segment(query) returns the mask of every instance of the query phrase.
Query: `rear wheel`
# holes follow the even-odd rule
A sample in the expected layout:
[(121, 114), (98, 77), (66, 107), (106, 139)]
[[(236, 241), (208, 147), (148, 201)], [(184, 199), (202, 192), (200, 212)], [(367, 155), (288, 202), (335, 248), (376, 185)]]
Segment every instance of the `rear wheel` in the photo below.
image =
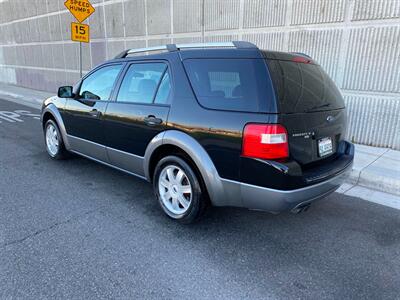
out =
[(44, 131), (46, 148), (47, 152), (51, 158), (59, 160), (60, 159), (65, 159), (67, 156), (67, 151), (65, 148), (60, 131), (57, 125), (54, 121), (50, 119), (46, 122)]
[(181, 158), (174, 156), (167, 156), (159, 161), (155, 169), (153, 180), (153, 187), (157, 198), (164, 212), (171, 218), (183, 223), (191, 223), (199, 219), (205, 211), (206, 205), (206, 199), (201, 187), (199, 179), (193, 169)]

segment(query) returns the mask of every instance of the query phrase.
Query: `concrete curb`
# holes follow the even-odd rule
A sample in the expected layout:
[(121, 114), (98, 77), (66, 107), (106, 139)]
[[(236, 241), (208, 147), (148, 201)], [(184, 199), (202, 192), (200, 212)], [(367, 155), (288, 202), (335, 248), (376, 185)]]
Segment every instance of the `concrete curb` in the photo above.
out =
[[(393, 150), (385, 148), (380, 148), (355, 144), (356, 151), (353, 169), (347, 183), (342, 186), (339, 191), (345, 194), (355, 187), (359, 186), (389, 194), (400, 196), (400, 151)], [(47, 98), (54, 95), (50, 93), (46, 92), (29, 89), (11, 85), (0, 84), (0, 98), (15, 102), (35, 108), (40, 109), (43, 101)]]
[(384, 192), (396, 195), (400, 195), (400, 151), (393, 150), (385, 148), (380, 148), (355, 144), (356, 152), (354, 164), (348, 183), (352, 185), (357, 185)]

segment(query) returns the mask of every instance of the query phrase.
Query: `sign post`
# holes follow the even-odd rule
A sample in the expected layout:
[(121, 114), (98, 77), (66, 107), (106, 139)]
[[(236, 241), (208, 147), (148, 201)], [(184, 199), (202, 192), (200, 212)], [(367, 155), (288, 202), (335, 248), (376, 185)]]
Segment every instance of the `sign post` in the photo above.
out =
[(82, 77), (82, 42), (89, 43), (90, 39), (89, 32), (89, 25), (83, 24), (81, 23), (85, 20), (92, 14), (95, 12), (95, 9), (88, 0), (68, 0), (64, 2), (65, 6), (77, 20), (80, 23), (71, 22), (71, 40), (75, 41), (80, 43), (79, 47), (80, 65), (80, 77)]

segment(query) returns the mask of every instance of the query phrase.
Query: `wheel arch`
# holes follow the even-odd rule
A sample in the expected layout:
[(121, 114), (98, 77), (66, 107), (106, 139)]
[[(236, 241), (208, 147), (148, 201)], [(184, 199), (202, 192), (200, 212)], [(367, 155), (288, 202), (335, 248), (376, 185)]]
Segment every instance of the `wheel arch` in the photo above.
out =
[(55, 105), (51, 103), (51, 104), (47, 105), (42, 111), (41, 116), (42, 127), (44, 128), (44, 126), (47, 121), (47, 120), (52, 119), (56, 122), (58, 126), (63, 139), (64, 144), (66, 149), (69, 150), (70, 148), (65, 127), (63, 120), (59, 111)]
[(167, 151), (163, 153), (168, 153), (168, 149), (178, 149), (188, 156), (201, 176), (211, 202), (213, 205), (218, 206), (223, 205), (221, 201), (224, 194), (224, 187), (213, 162), (205, 150), (194, 138), (183, 132), (176, 130), (167, 130), (157, 135), (149, 144), (146, 150), (144, 160), (144, 172), (148, 181), (152, 181), (152, 169), (157, 162), (157, 158), (160, 151)]
[(55, 121), (56, 121), (55, 117), (51, 114), (53, 113), (51, 113), (47, 111), (47, 112), (44, 113), (42, 117), (42, 127), (44, 128), (45, 125), (48, 120), (51, 119)]

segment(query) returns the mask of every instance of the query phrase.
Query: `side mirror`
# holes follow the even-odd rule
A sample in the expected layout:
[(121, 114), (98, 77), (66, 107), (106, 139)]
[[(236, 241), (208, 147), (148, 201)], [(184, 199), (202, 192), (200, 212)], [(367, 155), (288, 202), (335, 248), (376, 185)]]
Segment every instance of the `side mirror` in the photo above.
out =
[(95, 94), (90, 92), (91, 91), (84, 91), (81, 95), (83, 99), (88, 100), (100, 100), (100, 97)]
[(73, 98), (74, 96), (73, 91), (73, 87), (71, 86), (61, 86), (63, 87), (59, 87), (58, 92), (58, 94), (57, 94), (59, 98)]

